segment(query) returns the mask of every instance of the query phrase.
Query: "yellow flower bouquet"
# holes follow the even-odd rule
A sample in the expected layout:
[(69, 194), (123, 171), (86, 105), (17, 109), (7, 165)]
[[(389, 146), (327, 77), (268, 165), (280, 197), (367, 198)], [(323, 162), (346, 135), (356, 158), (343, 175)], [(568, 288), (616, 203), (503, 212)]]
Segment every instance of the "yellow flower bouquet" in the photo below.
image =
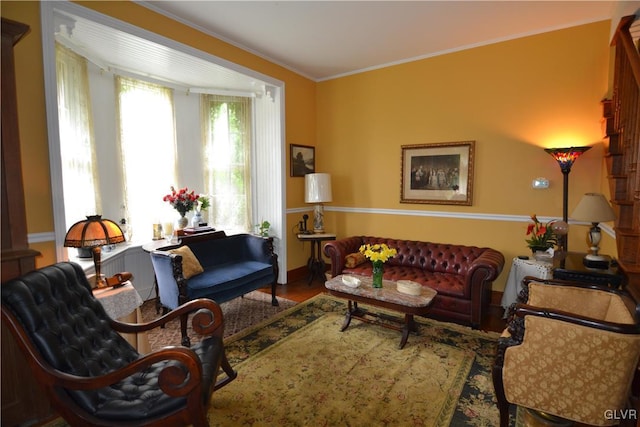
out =
[(369, 244), (363, 245), (358, 249), (362, 254), (372, 262), (373, 284), (373, 288), (382, 288), (383, 264), (398, 253), (395, 248), (389, 248), (387, 244), (381, 243), (383, 244)]

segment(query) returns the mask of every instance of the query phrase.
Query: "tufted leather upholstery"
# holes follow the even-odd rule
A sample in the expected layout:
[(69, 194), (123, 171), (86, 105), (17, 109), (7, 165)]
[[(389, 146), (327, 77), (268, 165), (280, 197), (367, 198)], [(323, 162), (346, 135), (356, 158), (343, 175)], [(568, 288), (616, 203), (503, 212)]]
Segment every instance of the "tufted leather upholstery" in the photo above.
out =
[[(166, 323), (168, 316), (145, 325), (128, 325), (110, 319), (92, 292), (82, 269), (75, 263), (59, 263), (27, 274), (2, 285), (2, 318), (8, 325), (25, 353), (31, 355), (30, 363), (38, 380), (42, 383), (58, 412), (72, 424), (109, 425), (130, 422), (134, 425), (144, 425), (160, 420), (199, 424), (206, 419), (206, 408), (221, 364), (227, 364), (222, 343), (221, 312), (215, 303), (205, 300), (195, 303), (191, 309), (206, 306), (214, 310), (207, 312), (205, 323), (216, 324), (216, 330), (191, 349), (176, 349), (156, 352), (142, 357), (117, 331), (118, 326), (124, 332), (133, 332), (135, 327), (151, 328)], [(199, 315), (198, 322), (204, 322)]]
[(372, 275), (372, 266), (369, 261), (352, 268), (345, 268), (345, 259), (348, 254), (358, 252), (361, 245), (368, 244), (384, 243), (397, 250), (397, 255), (385, 263), (383, 277), (387, 280), (411, 280), (437, 290), (438, 294), (431, 305), (430, 314), (435, 318), (469, 324), (474, 327), (479, 327), (483, 313), (487, 308), (489, 302), (492, 282), (498, 277), (504, 265), (504, 258), (501, 253), (492, 249), (479, 247), (364, 236), (354, 236), (325, 243), (324, 252), (331, 260), (331, 275), (348, 274)]

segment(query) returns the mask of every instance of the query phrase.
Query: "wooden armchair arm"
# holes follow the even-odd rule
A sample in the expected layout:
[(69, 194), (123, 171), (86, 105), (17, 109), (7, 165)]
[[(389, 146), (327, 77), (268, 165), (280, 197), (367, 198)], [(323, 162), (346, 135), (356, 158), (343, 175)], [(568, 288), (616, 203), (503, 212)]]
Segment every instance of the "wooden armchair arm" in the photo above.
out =
[[(640, 307), (629, 293), (625, 290), (609, 288), (587, 283), (555, 279), (541, 279), (528, 276), (523, 279), (523, 286), (518, 298), (518, 302), (531, 305), (542, 306), (552, 306), (559, 303), (558, 298), (559, 295), (567, 295), (567, 304), (562, 303), (554, 307), (555, 308), (562, 311), (562, 307), (566, 308), (571, 305), (571, 295), (583, 295), (590, 294), (588, 305), (597, 304), (600, 300), (603, 307), (609, 305), (613, 300), (620, 310), (625, 309), (633, 319), (634, 323), (640, 323)], [(529, 288), (532, 283), (542, 284), (545, 286), (536, 286), (536, 297), (532, 301)], [(577, 313), (581, 312), (581, 307), (575, 307)], [(549, 295), (549, 300), (545, 295)], [(542, 297), (545, 301), (540, 301)], [(555, 297), (556, 302), (553, 301)]]
[(584, 282), (571, 281), (567, 280), (559, 279), (542, 279), (531, 276), (527, 276), (523, 278), (523, 285), (526, 286), (531, 282), (535, 282), (558, 286), (567, 286), (588, 289), (598, 290), (608, 292), (622, 296), (627, 297), (631, 297), (625, 290), (606, 287), (596, 284)]
[[(94, 390), (110, 386), (156, 363), (164, 361), (174, 361), (179, 364), (167, 364), (159, 374), (159, 384), (162, 390), (169, 395), (174, 396), (186, 395), (201, 382), (202, 372), (199, 358), (193, 350), (183, 347), (168, 347), (142, 357), (122, 368), (101, 376), (87, 377), (69, 374), (53, 368), (49, 364), (26, 335), (16, 332), (20, 330), (20, 324), (13, 314), (2, 306), (2, 321), (8, 324), (19, 346), (24, 352), (29, 354), (28, 361), (38, 381), (44, 385), (63, 387), (72, 390)], [(185, 367), (182, 370), (179, 366)]]
[(174, 347), (167, 347), (147, 355), (135, 361), (123, 368), (104, 375), (92, 377), (82, 377), (68, 374), (52, 369), (44, 367), (48, 375), (47, 382), (54, 386), (58, 386), (73, 390), (95, 390), (109, 386), (118, 382), (147, 368), (156, 363), (174, 361), (179, 364), (167, 364), (159, 374), (158, 382), (163, 392), (174, 397), (188, 395), (202, 381), (202, 370), (199, 359), (193, 350), (179, 346)]
[(195, 313), (192, 319), (193, 330), (197, 333), (203, 335), (223, 335), (220, 331), (224, 328), (222, 311), (220, 307), (215, 301), (204, 298), (190, 301), (154, 320), (149, 322), (137, 323), (127, 323), (118, 321), (112, 319), (111, 324), (112, 328), (117, 331), (123, 333), (138, 333), (148, 331), (163, 326), (169, 321), (187, 314)]
[(640, 324), (636, 323), (632, 324), (615, 323), (578, 315), (563, 311), (544, 308), (519, 303), (515, 305), (513, 312), (514, 317), (513, 321), (509, 322), (507, 329), (510, 334), (517, 342), (521, 343), (524, 335), (524, 322), (516, 319), (523, 319), (527, 316), (534, 316), (557, 320), (573, 324), (597, 329), (610, 332), (625, 334), (640, 334)]

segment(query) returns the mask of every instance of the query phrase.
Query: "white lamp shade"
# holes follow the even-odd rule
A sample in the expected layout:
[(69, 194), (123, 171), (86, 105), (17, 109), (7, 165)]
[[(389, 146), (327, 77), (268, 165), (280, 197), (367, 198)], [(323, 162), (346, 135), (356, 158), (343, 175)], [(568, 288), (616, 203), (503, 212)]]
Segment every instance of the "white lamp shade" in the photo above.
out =
[(586, 193), (582, 198), (572, 213), (571, 217), (576, 220), (597, 223), (611, 221), (615, 219), (615, 213), (603, 194), (597, 193)]
[(332, 201), (331, 178), (329, 174), (325, 173), (314, 173), (305, 175), (305, 203), (319, 203), (330, 202)]

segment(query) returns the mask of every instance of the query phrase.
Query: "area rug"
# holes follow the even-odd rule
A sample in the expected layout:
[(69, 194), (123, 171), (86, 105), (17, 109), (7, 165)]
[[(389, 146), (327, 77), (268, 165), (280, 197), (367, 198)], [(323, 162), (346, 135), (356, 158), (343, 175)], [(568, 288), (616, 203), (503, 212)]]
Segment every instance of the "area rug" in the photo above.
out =
[[(223, 314), (225, 330), (223, 336), (228, 337), (246, 328), (260, 323), (267, 319), (296, 305), (296, 302), (277, 296), (279, 305), (274, 307), (271, 303), (271, 294), (258, 291), (254, 291), (224, 303), (220, 304)], [(147, 333), (152, 352), (169, 345), (179, 345), (181, 341), (180, 320), (176, 319), (167, 323), (164, 328), (157, 328)], [(161, 315), (156, 312), (155, 300), (150, 300), (145, 302), (141, 308), (143, 321), (150, 321)], [(196, 341), (199, 337), (193, 333), (189, 321), (187, 332), (192, 341)]]
[(209, 416), (210, 426), (408, 426), (497, 426), (499, 420), (490, 373), (498, 334), (476, 331), (456, 325), (419, 318), (419, 335), (411, 335), (404, 349), (399, 350), (400, 332), (353, 320), (345, 332), (340, 332), (346, 306), (345, 302), (327, 295), (319, 295), (225, 341), (227, 355), (239, 375), (233, 382), (213, 394)]

